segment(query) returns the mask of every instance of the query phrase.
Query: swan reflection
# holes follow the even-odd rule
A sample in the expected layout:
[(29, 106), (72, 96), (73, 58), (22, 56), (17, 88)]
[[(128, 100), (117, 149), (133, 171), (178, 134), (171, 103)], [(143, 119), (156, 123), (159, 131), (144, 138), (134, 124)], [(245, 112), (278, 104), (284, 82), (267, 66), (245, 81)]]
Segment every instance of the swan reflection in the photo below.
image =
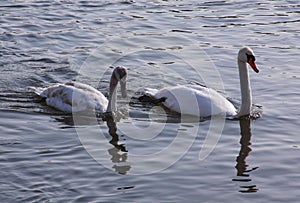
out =
[[(64, 124), (59, 128), (73, 128), (77, 126), (76, 131), (79, 137), (82, 144), (95, 160), (99, 160), (99, 162), (103, 164), (107, 167), (115, 171), (120, 174), (127, 174), (131, 167), (127, 162), (128, 156), (127, 150), (125, 144), (120, 144), (119, 136), (117, 132), (116, 120), (118, 120), (118, 115), (114, 116), (112, 112), (106, 112), (101, 115), (101, 117), (83, 116), (80, 114), (76, 114), (76, 116), (67, 116), (55, 117), (54, 119), (58, 122)], [(104, 128), (105, 122), (108, 128)], [(101, 131), (99, 133), (99, 126)], [(98, 135), (101, 134), (102, 136)]]
[(117, 128), (116, 123), (114, 117), (112, 113), (108, 113), (106, 116), (105, 120), (107, 124), (109, 130), (108, 131), (111, 137), (111, 139), (109, 143), (113, 145), (113, 147), (109, 149), (108, 148), (108, 152), (111, 156), (111, 160), (113, 164), (112, 168), (116, 170), (115, 171), (121, 174), (126, 174), (131, 168), (131, 166), (129, 165), (123, 164), (127, 162), (128, 155), (127, 152), (128, 152), (125, 146), (125, 144), (119, 144), (119, 136), (117, 133)]
[(257, 192), (258, 189), (257, 189), (256, 185), (250, 184), (246, 185), (246, 181), (248, 183), (252, 181), (252, 180), (249, 173), (258, 168), (259, 167), (250, 168), (249, 170), (248, 166), (249, 166), (246, 161), (246, 159), (249, 155), (249, 154), (252, 150), (250, 146), (251, 146), (251, 136), (252, 136), (250, 123), (252, 119), (248, 118), (241, 118), (240, 121), (241, 137), (240, 142), (241, 146), (239, 154), (236, 159), (237, 163), (235, 167), (237, 171), (237, 175), (238, 177), (233, 179), (233, 181), (243, 182), (244, 184), (239, 187), (242, 188), (238, 191), (244, 193)]

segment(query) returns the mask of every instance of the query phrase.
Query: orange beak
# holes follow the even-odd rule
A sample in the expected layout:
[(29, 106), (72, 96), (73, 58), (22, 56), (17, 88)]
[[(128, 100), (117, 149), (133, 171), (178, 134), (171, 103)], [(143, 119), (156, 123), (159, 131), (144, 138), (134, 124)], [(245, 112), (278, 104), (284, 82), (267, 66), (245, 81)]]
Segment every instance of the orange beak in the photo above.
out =
[(259, 70), (256, 65), (253, 59), (251, 57), (248, 62), (249, 64), (256, 73), (260, 72), (259, 71)]

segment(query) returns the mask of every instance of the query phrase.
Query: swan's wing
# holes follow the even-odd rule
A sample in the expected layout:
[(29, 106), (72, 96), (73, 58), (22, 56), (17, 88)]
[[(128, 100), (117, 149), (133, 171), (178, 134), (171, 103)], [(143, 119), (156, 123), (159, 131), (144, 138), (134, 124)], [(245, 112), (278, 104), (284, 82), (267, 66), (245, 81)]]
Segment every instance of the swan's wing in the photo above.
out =
[(231, 116), (236, 114), (236, 109), (232, 103), (222, 94), (213, 89), (199, 86), (195, 87), (194, 85), (193, 88), (195, 88), (198, 101), (198, 103), (203, 104), (203, 100), (210, 103), (210, 108), (208, 113), (209, 113), (212, 115), (217, 115), (226, 114), (226, 116)]
[(89, 98), (87, 99), (89, 102), (89, 108), (91, 108), (95, 110), (99, 113), (101, 112), (105, 112), (107, 110), (108, 102), (107, 98), (100, 92), (96, 93), (92, 93), (85, 95)]
[(51, 98), (47, 98), (46, 101), (47, 105), (59, 110), (65, 112), (71, 113), (72, 111), (72, 105), (70, 103), (66, 103), (59, 97), (49, 97)]
[(38, 94), (42, 97), (46, 98), (46, 104), (61, 111), (68, 112), (68, 113), (75, 112), (83, 111), (83, 110), (87, 109), (88, 104), (87, 104), (85, 95), (82, 92), (82, 91), (72, 86), (70, 86), (63, 84), (56, 84), (45, 89), (41, 92)]
[(56, 84), (49, 87), (45, 88), (38, 87), (34, 87), (32, 88), (34, 91), (34, 93), (43, 98), (47, 98), (51, 97), (51, 96), (55, 91), (56, 93), (57, 88), (58, 90), (62, 84)]
[(72, 86), (76, 88), (84, 91), (85, 92), (93, 93), (94, 94), (99, 95), (99, 93), (102, 94), (102, 93), (98, 91), (98, 90), (93, 87), (89, 85), (77, 82), (71, 81), (66, 83), (65, 84), (65, 85), (70, 86)]
[(53, 85), (49, 87), (44, 88), (38, 87), (31, 87), (29, 88), (33, 89), (34, 93), (39, 96), (43, 98), (48, 98), (51, 94), (52, 96), (52, 92), (55, 92), (57, 88), (58, 88), (63, 84), (56, 84), (54, 85)]
[(74, 92), (78, 94), (79, 99), (75, 99), (81, 102), (80, 98), (85, 98), (85, 101), (84, 101), (88, 106), (89, 109), (93, 109), (98, 111), (96, 112), (105, 112), (107, 108), (108, 104), (108, 101), (106, 97), (99, 91), (93, 87), (89, 85), (77, 82), (73, 82), (73, 81), (65, 83), (65, 85), (72, 86), (78, 91)]
[(107, 108), (108, 104), (108, 100), (107, 99), (101, 92), (90, 86), (85, 84), (79, 83), (75, 83), (75, 85), (73, 86), (68, 86), (72, 88), (73, 92), (72, 99), (73, 97), (72, 103), (73, 101), (73, 111), (75, 110), (74, 109), (78, 111), (89, 110), (95, 110), (100, 113), (101, 112), (105, 112)]
[(85, 111), (92, 111), (96, 110), (98, 112), (105, 112), (107, 108), (108, 104), (108, 100), (107, 99), (102, 93), (90, 86), (82, 84), (80, 84), (81, 86), (80, 87), (76, 85), (74, 86), (70, 86), (68, 85), (65, 89), (67, 90), (61, 99), (65, 99), (65, 103), (69, 103), (72, 107), (72, 111), (74, 112)]
[(190, 115), (194, 115), (199, 116), (200, 112), (196, 95), (195, 94), (195, 90), (187, 87), (185, 86), (174, 86), (176, 87), (164, 88), (160, 90), (156, 93), (155, 98), (166, 98), (166, 99), (163, 103), (164, 105), (173, 111), (184, 114)]
[(164, 105), (170, 109), (179, 113), (185, 114), (205, 117), (207, 116), (220, 114), (225, 113), (229, 115), (234, 114), (236, 110), (232, 104), (224, 97), (218, 93), (214, 90), (201, 86), (196, 86), (194, 89), (190, 86), (174, 86), (176, 87), (165, 88), (158, 91), (155, 95), (156, 99), (157, 98), (165, 97), (166, 99)]
[(79, 83), (69, 82), (64, 84), (58, 84), (51, 86), (47, 88), (35, 88), (34, 92), (38, 95), (46, 99), (46, 103), (50, 106), (62, 111), (71, 113), (72, 112), (76, 112), (88, 110), (96, 110), (99, 112), (105, 112), (108, 104), (107, 98), (100, 92), (94, 88), (88, 85), (83, 84)]
[(85, 110), (88, 106), (85, 95), (78, 89), (74, 87), (62, 84), (58, 84), (50, 87), (46, 89), (43, 93), (46, 97), (46, 101), (47, 105), (48, 105), (62, 111), (71, 113), (72, 112), (77, 112)]

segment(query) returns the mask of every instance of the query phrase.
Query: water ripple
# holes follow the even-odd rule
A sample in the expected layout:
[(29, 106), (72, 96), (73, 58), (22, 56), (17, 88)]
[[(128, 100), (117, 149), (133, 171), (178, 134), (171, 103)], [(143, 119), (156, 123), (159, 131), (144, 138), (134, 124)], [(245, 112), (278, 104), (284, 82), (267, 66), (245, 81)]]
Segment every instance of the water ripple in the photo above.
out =
[[(0, 196), (2, 202), (120, 202), (160, 202), (183, 201), (198, 202), (200, 197), (205, 202), (231, 202), (235, 199), (257, 201), (273, 202), (278, 201), (297, 202), (299, 183), (299, 166), (297, 162), (299, 155), (299, 68), (299, 1), (209, 1), (201, 2), (196, 0), (178, 1), (134, 1), (130, 0), (104, 1), (67, 0), (17, 1), (2, 0), (0, 7), (0, 66), (1, 70), (0, 79), (0, 168)], [(112, 49), (114, 53), (124, 54), (114, 64), (129, 66), (128, 91), (129, 95), (133, 95), (143, 86), (153, 86), (157, 88), (188, 83), (187, 79), (199, 82), (187, 62), (163, 53), (169, 52), (178, 53), (188, 51), (186, 42), (183, 38), (204, 50), (220, 72), (227, 94), (239, 102), (240, 98), (238, 75), (236, 67), (236, 53), (239, 47), (246, 45), (251, 46), (256, 53), (257, 63), (261, 70), (259, 76), (250, 72), (254, 103), (263, 105), (263, 117), (251, 122), (251, 152), (245, 156), (241, 142), (240, 127), (238, 121), (227, 121), (218, 144), (211, 155), (201, 163), (198, 159), (210, 121), (200, 122), (199, 133), (190, 149), (178, 162), (159, 173), (142, 176), (130, 176), (130, 170), (136, 169), (131, 157), (133, 153), (150, 154), (168, 146), (178, 132), (187, 133), (194, 124), (188, 123), (179, 127), (180, 122), (176, 114), (169, 116), (170, 123), (166, 123), (168, 130), (147, 142), (136, 139), (146, 133), (142, 130), (136, 131), (134, 135), (121, 135), (120, 139), (128, 152), (121, 152), (109, 139), (108, 128), (104, 122), (96, 126), (89, 126), (89, 118), (83, 117), (83, 123), (80, 127), (88, 132), (92, 128), (104, 130), (108, 140), (101, 140), (105, 146), (102, 150), (112, 167), (108, 169), (95, 161), (85, 150), (78, 138), (72, 117), (44, 105), (33, 93), (31, 87), (43, 87), (80, 78), (87, 84), (98, 84), (101, 80), (100, 88), (107, 92), (110, 70), (96, 59), (107, 49)], [(124, 109), (125, 119), (119, 121), (117, 125), (132, 125), (137, 123), (141, 126), (147, 126), (151, 115), (157, 125), (164, 124), (163, 114), (156, 109), (138, 104), (127, 105), (128, 101), (123, 100), (119, 103), (129, 108), (129, 113)], [(150, 42), (134, 53), (127, 53), (123, 48), (129, 45), (143, 45), (144, 40)], [(236, 164), (242, 166), (239, 170), (248, 177), (237, 176)], [(88, 63), (92, 71), (84, 73), (80, 70)], [(108, 70), (100, 80), (99, 70)], [(190, 60), (199, 59), (203, 56), (191, 55)], [(166, 39), (158, 43), (154, 40), (158, 37)], [(131, 121), (125, 120), (128, 114), (133, 116)], [(117, 158), (123, 158), (124, 162), (116, 162)], [(98, 137), (92, 142), (100, 141)], [(240, 162), (234, 161), (238, 156)], [(122, 166), (126, 172), (121, 173)], [(181, 74), (175, 74), (171, 71), (176, 71)]]

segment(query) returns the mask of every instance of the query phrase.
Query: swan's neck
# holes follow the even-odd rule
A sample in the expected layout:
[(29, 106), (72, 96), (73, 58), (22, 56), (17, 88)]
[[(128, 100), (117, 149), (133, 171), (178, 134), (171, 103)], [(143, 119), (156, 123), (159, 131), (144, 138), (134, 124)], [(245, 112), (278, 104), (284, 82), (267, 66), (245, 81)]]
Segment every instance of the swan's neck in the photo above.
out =
[(239, 117), (249, 115), (251, 111), (252, 101), (252, 96), (250, 84), (249, 75), (247, 65), (245, 62), (238, 60), (239, 73), (240, 79), (241, 97), (242, 102), (241, 105), (240, 109), (237, 115)]
[(112, 112), (116, 111), (116, 103), (117, 97), (116, 92), (118, 81), (115, 75), (113, 74), (112, 74), (110, 82), (109, 91), (109, 101), (107, 109), (106, 113), (107, 112)]

